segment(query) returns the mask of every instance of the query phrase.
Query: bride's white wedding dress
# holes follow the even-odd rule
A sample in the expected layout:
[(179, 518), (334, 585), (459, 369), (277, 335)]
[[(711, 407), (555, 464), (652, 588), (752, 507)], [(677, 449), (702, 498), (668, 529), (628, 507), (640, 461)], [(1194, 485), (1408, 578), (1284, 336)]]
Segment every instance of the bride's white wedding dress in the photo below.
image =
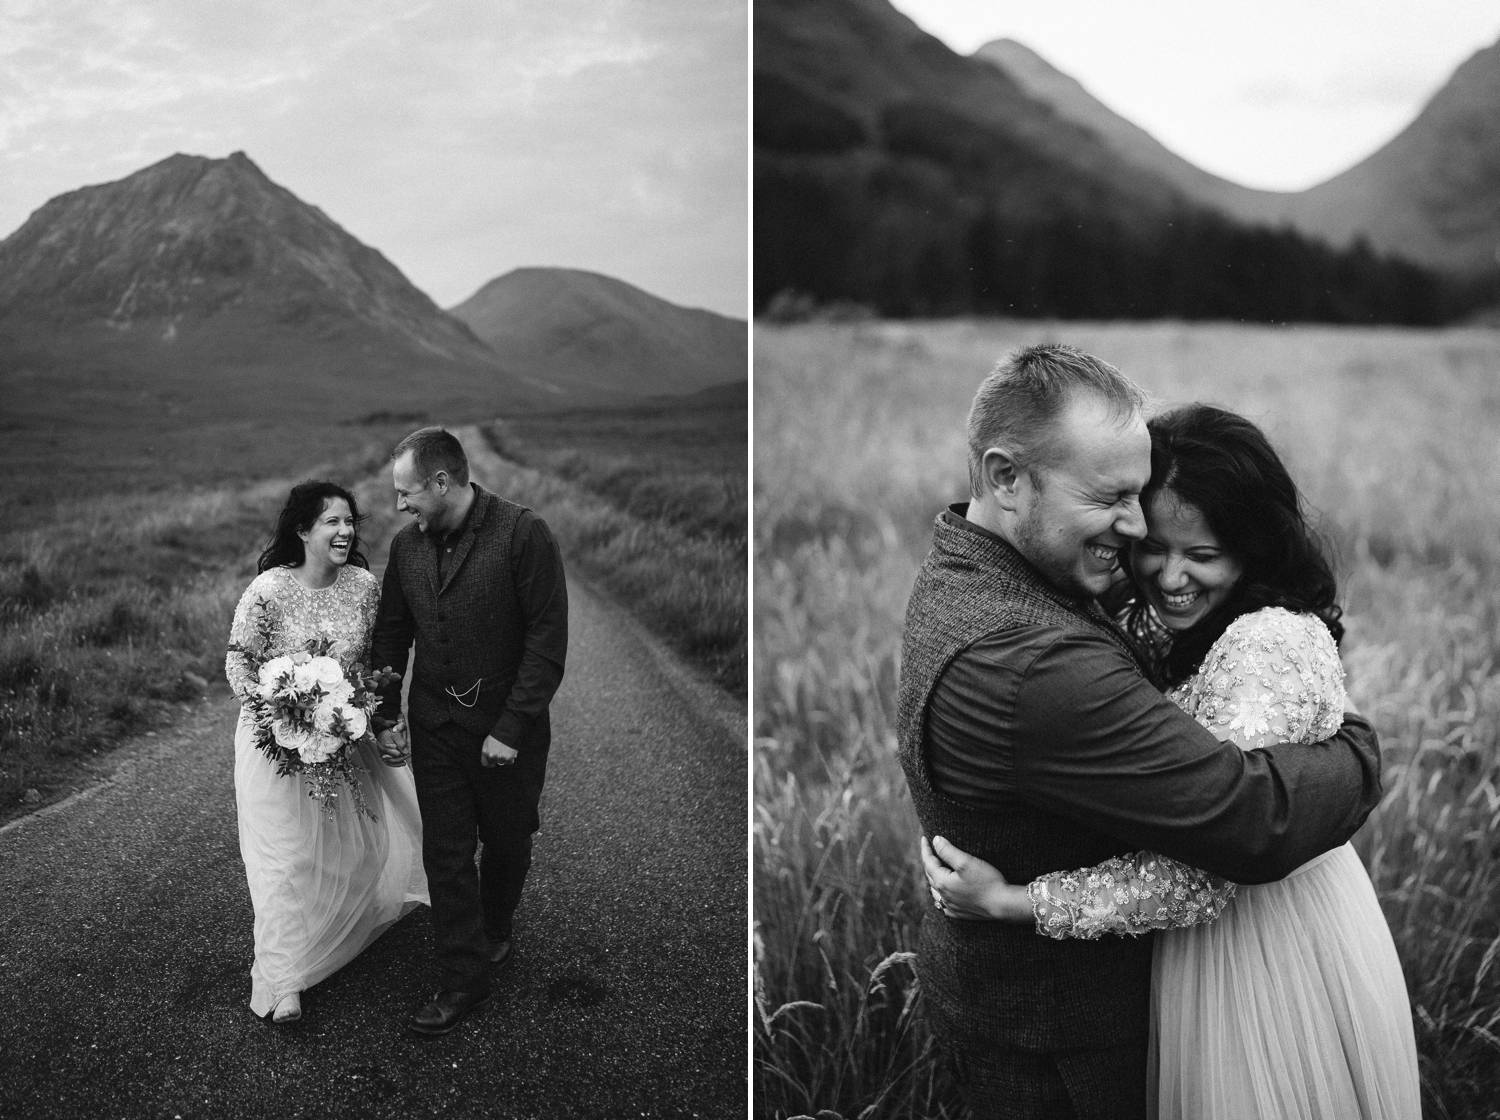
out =
[[(1118, 857), (1096, 867), (1044, 876), (1028, 885), (1040, 931), (1055, 937), (1093, 937), (1157, 930), (1153, 969), (1150, 1114), (1164, 1120), (1420, 1120), (1420, 1091), (1410, 1006), (1395, 946), (1368, 875), (1354, 849), (1347, 843), (1308, 862), (1277, 883), (1240, 887), (1151, 852)], [(1280, 743), (1313, 744), (1337, 732), (1345, 705), (1343, 674), (1335, 644), (1319, 618), (1268, 607), (1235, 620), (1210, 650), (1197, 672), (1169, 695), (1214, 734), (1245, 749)]]
[[(373, 819), (357, 812), (347, 791), (342, 789), (332, 816), (309, 794), (300, 775), (277, 776), (276, 765), (254, 745), (248, 717), (243, 707), (235, 738), (235, 785), (240, 845), (254, 911), (254, 958), (250, 1007), (257, 1015), (266, 1016), (281, 997), (310, 988), (350, 961), (408, 910), (429, 900), (421, 860), (420, 819), (410, 767), (387, 768), (373, 745), (359, 747), (360, 784)], [(235, 613), (229, 644), (252, 650), (259, 661), (305, 649), (309, 640), (327, 637), (339, 642), (333, 652), (346, 671), (366, 657), (379, 598), (379, 583), (368, 571), (345, 564), (329, 588), (309, 589), (288, 568), (275, 568), (258, 575), (243, 594)], [(226, 674), (236, 695), (243, 700), (256, 686), (255, 671), (247, 655), (232, 647), (226, 658)], [(254, 620), (261, 603), (274, 621), (274, 637), (264, 649)]]

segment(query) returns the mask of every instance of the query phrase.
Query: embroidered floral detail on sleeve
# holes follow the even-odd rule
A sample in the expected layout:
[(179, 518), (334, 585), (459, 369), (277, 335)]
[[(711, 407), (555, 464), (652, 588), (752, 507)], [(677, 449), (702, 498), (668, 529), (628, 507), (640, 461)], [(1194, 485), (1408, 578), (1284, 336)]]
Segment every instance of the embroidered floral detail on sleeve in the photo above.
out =
[(1332, 637), (1318, 617), (1268, 607), (1235, 620), (1212, 647), (1198, 673), (1171, 694), (1174, 700), (1217, 736), (1247, 749), (1285, 742), (1310, 744), (1332, 736), (1340, 725), (1345, 704), (1344, 675)]
[[(1247, 749), (1279, 743), (1314, 744), (1335, 734), (1341, 723), (1346, 702), (1343, 671), (1331, 633), (1317, 617), (1268, 607), (1235, 620), (1218, 639), (1193, 677), (1172, 691), (1171, 698), (1219, 738)], [(1038, 932), (1054, 938), (1095, 939), (1106, 934), (1135, 936), (1153, 929), (1182, 928), (1216, 919), (1235, 894), (1235, 884), (1161, 856), (1147, 852), (1113, 858), (1091, 868), (1056, 873), (1033, 880), (1027, 887)]]
[(1060, 872), (1033, 880), (1027, 887), (1038, 931), (1056, 939), (1096, 939), (1107, 934), (1135, 936), (1155, 929), (1180, 928), (1214, 920), (1233, 897), (1237, 886), (1209, 873), (1146, 851), (1113, 858), (1091, 868), (1073, 872)]

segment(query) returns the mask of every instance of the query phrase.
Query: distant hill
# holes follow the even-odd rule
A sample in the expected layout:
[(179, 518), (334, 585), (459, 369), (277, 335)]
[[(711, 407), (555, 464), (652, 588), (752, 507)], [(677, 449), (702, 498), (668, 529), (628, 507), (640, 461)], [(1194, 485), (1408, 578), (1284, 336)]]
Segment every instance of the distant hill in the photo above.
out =
[(996, 66), (1031, 97), (1054, 110), (1059, 117), (1086, 128), (1132, 166), (1152, 173), (1187, 197), (1247, 220), (1275, 221), (1284, 209), (1284, 196), (1277, 192), (1255, 190), (1211, 174), (1168, 149), (1147, 132), (1098, 101), (1080, 82), (1059, 70), (1028, 47), (1011, 39), (998, 39), (981, 46), (972, 56)]
[(747, 323), (707, 311), (679, 307), (622, 281), (587, 271), (559, 268), (521, 268), (494, 279), (450, 312), (492, 348), (506, 367), (526, 372), (533, 383), (545, 383), (552, 393), (584, 401), (694, 393), (705, 388), (746, 378), (748, 354)]
[(1400, 134), (1351, 169), (1300, 193), (1252, 190), (1203, 171), (1094, 98), (1081, 85), (1017, 42), (999, 39), (974, 52), (1066, 119), (1090, 129), (1132, 166), (1159, 175), (1197, 203), (1217, 208), (1243, 221), (1287, 223), (1304, 234), (1344, 247), (1361, 237), (1376, 250), (1456, 273), (1492, 272), (1500, 261), (1500, 64), (1500, 42), (1467, 59)]
[(1375, 246), (1431, 265), (1465, 271), (1494, 270), (1500, 263), (1500, 46), (1500, 42), (1470, 56), (1408, 126), (1378, 151), (1345, 172), (1294, 197), (1290, 215), (1298, 226), (1343, 242), (1362, 234)]
[(1359, 244), (1346, 251), (1289, 228), (1248, 221), (1225, 200), (1243, 189), (1203, 175), (1128, 126), (1034, 57), (1013, 51), (1001, 62), (957, 55), (883, 0), (759, 0), (754, 6), (754, 299), (757, 312), (812, 305), (855, 305), (893, 316), (969, 314), (1125, 318), (1160, 317), (1420, 323), (1444, 321), (1464, 310), (1464, 294), (1415, 264), (1384, 257)]
[(691, 396), (691, 400), (712, 407), (744, 407), (748, 405), (750, 388), (748, 379), (743, 378), (736, 381), (713, 386), (699, 391)]

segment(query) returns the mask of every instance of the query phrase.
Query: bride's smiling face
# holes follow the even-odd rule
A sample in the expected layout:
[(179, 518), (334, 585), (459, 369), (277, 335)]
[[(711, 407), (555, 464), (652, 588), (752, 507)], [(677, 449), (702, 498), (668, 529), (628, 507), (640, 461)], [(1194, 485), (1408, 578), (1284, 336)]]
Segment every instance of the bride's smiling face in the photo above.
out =
[(1242, 562), (1225, 550), (1198, 509), (1184, 502), (1169, 490), (1162, 490), (1153, 495), (1146, 507), (1147, 536), (1130, 546), (1130, 560), (1133, 576), (1164, 625), (1172, 631), (1185, 631), (1227, 600), (1243, 574)]
[(297, 533), (304, 543), (307, 561), (311, 565), (341, 566), (347, 562), (355, 541), (355, 521), (348, 504), (343, 498), (334, 497), (326, 500), (322, 511), (308, 529)]

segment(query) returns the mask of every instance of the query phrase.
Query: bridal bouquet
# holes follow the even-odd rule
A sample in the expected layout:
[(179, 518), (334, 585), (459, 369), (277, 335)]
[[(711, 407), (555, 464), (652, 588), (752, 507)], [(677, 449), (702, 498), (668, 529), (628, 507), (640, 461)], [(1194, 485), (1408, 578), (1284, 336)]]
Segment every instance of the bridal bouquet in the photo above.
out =
[(361, 770), (352, 747), (363, 740), (372, 739), (371, 719), (379, 702), (379, 690), (397, 678), (389, 669), (367, 674), (359, 665), (347, 677), (338, 660), (331, 655), (333, 640), (325, 638), (309, 642), (306, 650), (269, 659), (258, 668), (258, 689), (248, 703), (255, 731), (255, 745), (278, 765), (278, 776), (301, 773), (311, 795), (321, 801), (326, 812), (332, 813), (344, 786), (359, 812), (372, 816), (356, 778)]

